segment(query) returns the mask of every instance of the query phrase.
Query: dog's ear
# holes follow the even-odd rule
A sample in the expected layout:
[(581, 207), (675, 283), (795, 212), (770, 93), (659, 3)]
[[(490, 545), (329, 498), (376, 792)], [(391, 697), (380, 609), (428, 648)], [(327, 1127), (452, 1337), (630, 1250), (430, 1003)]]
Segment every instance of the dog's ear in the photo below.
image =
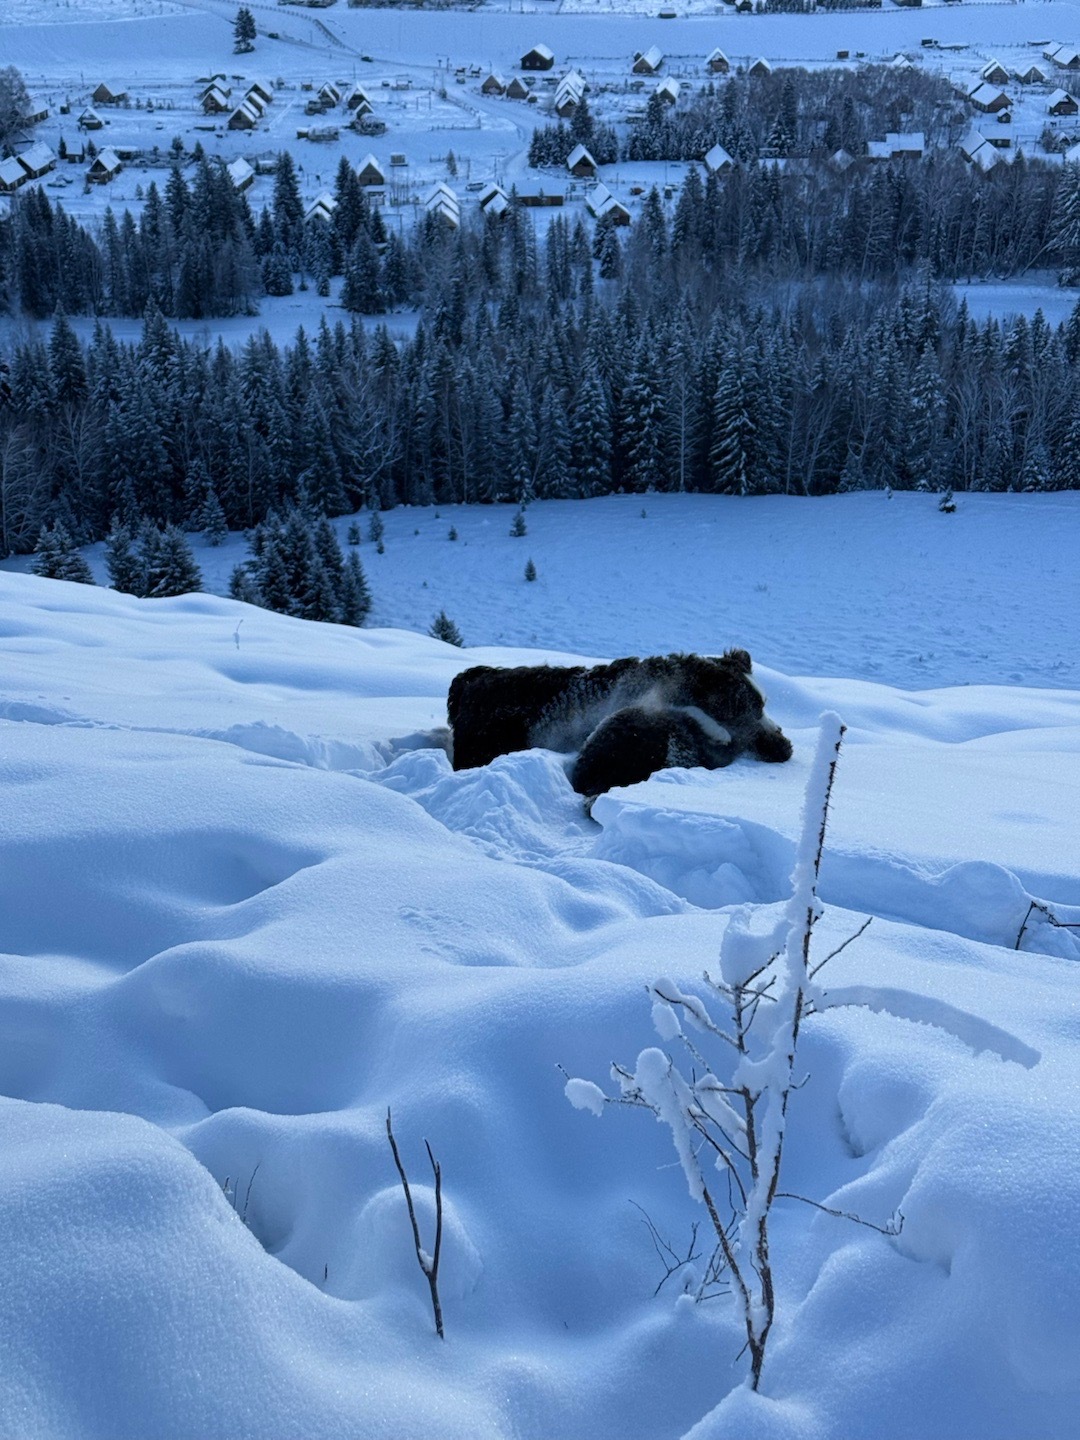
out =
[(735, 648), (725, 651), (722, 660), (730, 664), (735, 668), (747, 674), (751, 673), (752, 667), (751, 655), (745, 649)]

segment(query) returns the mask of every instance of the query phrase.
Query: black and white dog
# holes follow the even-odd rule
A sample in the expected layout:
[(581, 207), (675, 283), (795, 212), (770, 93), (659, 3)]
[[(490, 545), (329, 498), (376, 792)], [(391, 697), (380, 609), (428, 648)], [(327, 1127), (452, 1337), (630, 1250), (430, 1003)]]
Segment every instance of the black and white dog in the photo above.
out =
[(473, 667), (454, 677), (447, 700), (452, 737), (452, 762), (456, 770), (483, 765), (502, 754), (534, 747), (580, 752), (569, 776), (577, 792), (591, 796), (617, 785), (633, 783), (668, 765), (699, 765), (719, 769), (747, 751), (763, 761), (783, 762), (792, 755), (790, 742), (764, 712), (764, 698), (751, 677), (752, 663), (747, 651), (736, 648), (717, 658), (688, 654), (622, 659), (598, 667)]

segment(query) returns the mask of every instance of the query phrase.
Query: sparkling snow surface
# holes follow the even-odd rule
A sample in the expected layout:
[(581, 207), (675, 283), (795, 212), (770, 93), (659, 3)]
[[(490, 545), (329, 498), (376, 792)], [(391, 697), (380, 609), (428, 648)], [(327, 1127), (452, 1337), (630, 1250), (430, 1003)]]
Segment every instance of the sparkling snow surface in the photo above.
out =
[[(1074, 1434), (1080, 1391), (1080, 1126), (1080, 931), (1051, 926), (1032, 898), (1064, 922), (1080, 922), (1080, 693), (1076, 675), (1076, 497), (963, 497), (956, 516), (939, 516), (933, 497), (856, 497), (834, 502), (754, 502), (717, 512), (723, 624), (701, 590), (701, 501), (683, 497), (530, 508), (528, 536), (511, 540), (501, 510), (447, 512), (390, 512), (385, 557), (361, 547), (380, 619), (422, 625), (444, 603), (467, 636), (516, 647), (463, 652), (404, 629), (353, 630), (294, 621), (208, 595), (153, 602), (12, 573), (0, 581), (0, 1274), (0, 1435), (144, 1440), (458, 1437), (482, 1440), (1042, 1440)], [(784, 1187), (879, 1223), (900, 1210), (904, 1229), (893, 1239), (785, 1201), (773, 1221), (779, 1310), (759, 1396), (748, 1392), (738, 1316), (723, 1297), (695, 1306), (667, 1282), (636, 1202), (681, 1255), (704, 1214), (690, 1199), (665, 1130), (634, 1110), (591, 1115), (610, 1065), (656, 1043), (645, 986), (662, 974), (690, 995), (716, 961), (732, 904), (786, 902), (804, 788), (822, 710), (847, 722), (821, 885), (820, 956), (876, 917), (822, 975), (832, 1007), (803, 1026)], [(790, 765), (666, 772), (583, 811), (557, 755), (530, 751), (457, 775), (438, 745), (449, 678), (466, 663), (554, 658), (523, 647), (533, 635), (593, 654), (748, 642), (772, 713), (796, 744)], [(424, 1248), (433, 1249), (434, 1201), (424, 1137), (444, 1169), (442, 1288), (447, 1340), (439, 1343), (384, 1129), (388, 1106), (413, 1187)], [(905, 648), (935, 643), (934, 690), (916, 690)], [(869, 678), (867, 633), (878, 626), (881, 681)], [(582, 1081), (568, 1105), (560, 1065)]]

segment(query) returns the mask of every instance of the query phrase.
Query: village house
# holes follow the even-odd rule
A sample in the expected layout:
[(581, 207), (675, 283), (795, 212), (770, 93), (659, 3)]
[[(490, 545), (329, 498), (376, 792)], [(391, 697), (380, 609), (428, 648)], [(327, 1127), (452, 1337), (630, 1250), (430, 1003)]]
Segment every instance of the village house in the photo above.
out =
[(1009, 78), (1008, 73), (998, 60), (991, 60), (981, 69), (980, 74), (983, 81), (999, 86), (1007, 83)]
[(239, 193), (243, 193), (253, 184), (255, 177), (255, 169), (244, 157), (238, 157), (226, 166), (226, 172), (235, 190)]
[(385, 172), (373, 154), (369, 153), (359, 162), (357, 169), (357, 178), (361, 186), (381, 186), (386, 184)]
[(668, 77), (658, 82), (654, 92), (664, 103), (673, 105), (677, 102), (680, 89), (680, 82), (672, 77)]
[(117, 82), (100, 82), (92, 93), (91, 98), (94, 104), (119, 104), (127, 98), (128, 92), (125, 86)]
[(747, 74), (753, 77), (763, 77), (771, 74), (773, 68), (768, 60), (763, 57), (759, 57), (748, 69)]
[(274, 95), (273, 87), (268, 82), (256, 79), (250, 83), (248, 90), (249, 97), (254, 92), (259, 96), (265, 105), (273, 103)]
[(925, 152), (925, 137), (923, 132), (901, 133), (889, 132), (883, 140), (870, 140), (867, 145), (867, 157), (872, 160), (917, 159), (921, 158)]
[(543, 43), (535, 46), (523, 55), (520, 62), (522, 70), (539, 71), (545, 71), (553, 68), (555, 61), (554, 52)]
[(327, 82), (323, 84), (318, 93), (319, 98), (328, 108), (332, 108), (340, 104), (342, 97), (342, 91), (332, 82)]
[(1024, 85), (1046, 83), (1048, 77), (1044, 69), (1036, 64), (1032, 64), (1023, 71), (1018, 73), (1016, 79)]
[(16, 157), (30, 179), (41, 178), (56, 166), (56, 156), (49, 146), (42, 142), (38, 142), (27, 150)]
[(82, 112), (77, 122), (81, 129), (88, 131), (95, 131), (104, 128), (104, 120), (93, 108), (88, 108)]
[(250, 130), (255, 128), (261, 117), (261, 112), (254, 107), (249, 101), (246, 100), (232, 112), (227, 123), (227, 128), (231, 130)]
[(981, 82), (970, 92), (967, 97), (974, 106), (985, 113), (996, 113), (1010, 107), (1011, 103), (1009, 96), (996, 86)]
[(663, 64), (664, 54), (657, 46), (653, 46), (644, 52), (636, 52), (632, 68), (634, 74), (654, 75)]
[(80, 164), (84, 162), (86, 155), (86, 143), (82, 138), (78, 138), (74, 141), (67, 141), (64, 137), (60, 138), (58, 149), (59, 158), (70, 164)]
[(426, 214), (437, 216), (448, 224), (451, 228), (456, 229), (460, 226), (460, 203), (456, 194), (445, 182), (438, 182), (423, 201)]
[(478, 203), (481, 211), (486, 214), (503, 215), (509, 206), (509, 198), (502, 186), (495, 182), (489, 182), (482, 187), (478, 197)]
[(598, 164), (583, 144), (577, 144), (567, 158), (566, 165), (568, 170), (576, 178), (594, 179), (598, 172)]
[(0, 194), (8, 194), (13, 193), (28, 181), (27, 171), (19, 164), (17, 159), (11, 158), (0, 161)]
[(597, 219), (609, 214), (614, 223), (621, 226), (629, 225), (631, 217), (628, 208), (616, 199), (605, 185), (599, 183), (585, 197), (585, 208)]
[(352, 111), (357, 109), (361, 104), (365, 104), (371, 109), (371, 99), (359, 84), (353, 84), (346, 92), (344, 98), (345, 107)]
[(1071, 46), (1058, 45), (1044, 52), (1044, 58), (1050, 60), (1058, 69), (1080, 70), (1080, 51)]
[(31, 126), (39, 123), (48, 118), (49, 112), (47, 104), (35, 97), (31, 97), (27, 109), (22, 118), (21, 123), (25, 126)]
[(338, 201), (327, 191), (323, 191), (316, 198), (305, 212), (305, 223), (316, 221), (331, 223)]
[(539, 185), (535, 183), (529, 183), (517, 189), (517, 200), (523, 206), (529, 208), (546, 208), (563, 206), (565, 202), (565, 188), (549, 184)]
[(480, 88), (481, 94), (502, 96), (506, 90), (506, 83), (502, 76), (495, 72), (490, 72), (482, 82)]
[(730, 71), (730, 62), (724, 53), (718, 48), (713, 50), (706, 60), (706, 66), (709, 71), (714, 74), (727, 75)]
[(122, 163), (113, 149), (105, 149), (98, 154), (92, 162), (87, 171), (87, 179), (89, 183), (107, 183), (114, 179), (122, 170)]
[(734, 163), (731, 156), (721, 144), (717, 143), (704, 155), (704, 163), (708, 171), (720, 175), (725, 175), (731, 172), (734, 167)]
[(576, 70), (572, 70), (558, 83), (553, 102), (553, 110), (562, 118), (569, 118), (578, 107), (587, 87), (584, 77)]
[(529, 87), (521, 77), (516, 76), (511, 79), (506, 88), (506, 94), (508, 98), (517, 99), (529, 99), (531, 93)]
[(1075, 97), (1064, 90), (1056, 89), (1047, 98), (1047, 105), (1048, 113), (1053, 116), (1076, 116), (1080, 107)]
[(218, 114), (227, 112), (230, 107), (230, 91), (223, 89), (220, 85), (216, 84), (209, 87), (201, 98), (202, 111), (207, 114)]

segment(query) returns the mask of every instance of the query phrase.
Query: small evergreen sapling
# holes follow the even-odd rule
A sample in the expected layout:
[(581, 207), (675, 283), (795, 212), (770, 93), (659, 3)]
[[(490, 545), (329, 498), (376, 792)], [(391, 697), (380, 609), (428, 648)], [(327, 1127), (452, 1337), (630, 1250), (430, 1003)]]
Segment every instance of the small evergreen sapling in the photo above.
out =
[(515, 514), (510, 530), (510, 535), (515, 538), (523, 538), (527, 533), (527, 529), (524, 511), (520, 508)]
[(61, 522), (57, 522), (51, 529), (43, 527), (35, 551), (35, 558), (31, 568), (33, 573), (40, 577), (58, 579), (91, 585), (95, 583), (88, 563), (78, 551), (70, 534)]
[(347, 532), (347, 543), (351, 546), (359, 546), (361, 542), (361, 533), (359, 524), (353, 521), (349, 526)]
[(460, 648), (464, 645), (463, 637), (455, 624), (446, 614), (444, 610), (440, 610), (433, 622), (429, 631), (430, 636)]
[(536, 580), (537, 576), (537, 570), (531, 557), (527, 562), (524, 573), (525, 580), (531, 582)]

